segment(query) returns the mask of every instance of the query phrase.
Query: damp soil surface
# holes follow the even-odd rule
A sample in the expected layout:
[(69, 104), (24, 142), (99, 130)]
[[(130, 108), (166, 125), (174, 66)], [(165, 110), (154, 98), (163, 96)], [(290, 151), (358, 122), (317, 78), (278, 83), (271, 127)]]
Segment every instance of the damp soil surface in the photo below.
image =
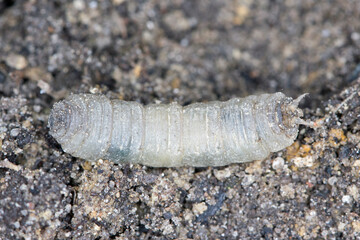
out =
[[(162, 1), (158, 0), (142, 1), (108, 0), (100, 1), (60, 0), (0, 1), (0, 239), (294, 239), (354, 239), (360, 237), (360, 98), (359, 94), (360, 84), (360, 1), (330, 1), (305, 0), (267, 1), (244, 0), (240, 1)], [(71, 156), (63, 152), (60, 145), (49, 135), (47, 125), (48, 115), (53, 104), (71, 93), (89, 92), (105, 94), (109, 97), (135, 101), (145, 104), (160, 102), (167, 103), (175, 101), (183, 105), (199, 101), (203, 102), (280, 91), (294, 98), (306, 92), (310, 93), (302, 103), (306, 120), (314, 122), (319, 128), (301, 126), (298, 137), (292, 146), (271, 155), (263, 161), (219, 167), (197, 168), (154, 168), (128, 164), (114, 164), (105, 160), (92, 163)]]

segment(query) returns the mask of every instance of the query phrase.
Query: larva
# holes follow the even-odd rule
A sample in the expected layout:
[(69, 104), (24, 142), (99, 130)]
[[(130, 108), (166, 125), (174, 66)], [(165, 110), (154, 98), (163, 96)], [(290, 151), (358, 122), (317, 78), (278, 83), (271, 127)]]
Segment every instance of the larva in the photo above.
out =
[(305, 94), (294, 100), (279, 92), (272, 94), (265, 94), (240, 98), (235, 98), (225, 102), (194, 103), (184, 107), (176, 103), (166, 104), (152, 104), (144, 106), (136, 102), (130, 102), (119, 100), (110, 100), (103, 95), (81, 94), (71, 95), (66, 99), (55, 104), (49, 117), (48, 126), (51, 134), (61, 145), (64, 151), (74, 156), (89, 160), (106, 159), (119, 163), (128, 162), (142, 164), (155, 167), (166, 167), (189, 166), (201, 167), (206, 166), (220, 166), (232, 163), (245, 162), (264, 159), (272, 152), (278, 151), (292, 144), (297, 136), (299, 124), (307, 124), (301, 118), (304, 113), (297, 106)]

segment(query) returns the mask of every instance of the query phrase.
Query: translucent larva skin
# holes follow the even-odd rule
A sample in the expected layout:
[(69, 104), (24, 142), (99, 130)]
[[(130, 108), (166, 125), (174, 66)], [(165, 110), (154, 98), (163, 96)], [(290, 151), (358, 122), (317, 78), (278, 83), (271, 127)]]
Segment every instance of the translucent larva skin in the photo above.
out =
[(110, 100), (102, 95), (83, 94), (71, 95), (66, 99), (55, 104), (50, 114), (49, 121), (50, 134), (60, 143), (64, 151), (76, 157), (92, 161), (99, 159), (106, 159), (119, 163), (129, 162), (142, 164), (155, 167), (166, 167), (189, 166), (199, 167), (210, 166), (220, 166), (235, 163), (264, 159), (272, 152), (278, 151), (292, 144), (297, 136), (299, 122), (302, 112), (297, 106), (299, 100), (294, 100), (281, 93), (275, 93), (233, 99), (223, 102), (196, 103), (183, 107), (175, 103), (167, 104), (153, 104), (144, 106), (136, 102), (129, 102), (118, 100)]

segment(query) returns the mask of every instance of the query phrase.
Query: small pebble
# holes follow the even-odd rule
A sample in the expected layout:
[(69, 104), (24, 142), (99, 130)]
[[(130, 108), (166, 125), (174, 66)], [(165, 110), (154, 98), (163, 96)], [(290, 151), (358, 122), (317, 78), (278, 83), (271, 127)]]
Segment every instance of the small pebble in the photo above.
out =
[(225, 168), (227, 169), (219, 170), (215, 169), (214, 172), (215, 177), (220, 181), (221, 181), (231, 176), (231, 172), (229, 168)]
[(359, 197), (359, 191), (356, 185), (352, 185), (347, 188), (347, 192), (355, 199), (358, 199)]
[(115, 186), (115, 182), (111, 180), (109, 183), (109, 187), (112, 188), (116, 187)]
[(360, 221), (353, 221), (352, 224), (351, 224), (355, 232), (360, 232)]
[(19, 228), (20, 227), (20, 223), (18, 221), (14, 223), (14, 226), (15, 228)]
[(184, 15), (182, 11), (177, 10), (166, 14), (164, 17), (164, 21), (167, 26), (172, 30), (177, 32), (189, 30), (192, 25), (194, 22), (194, 20), (192, 19), (187, 19)]
[(26, 191), (27, 189), (27, 185), (26, 184), (22, 184), (20, 187), (21, 192), (22, 191)]
[(28, 211), (26, 210), (21, 210), (21, 212), (20, 213), (24, 216), (28, 215)]
[(41, 106), (37, 105), (34, 105), (33, 108), (35, 112), (39, 113), (41, 110)]
[(350, 204), (352, 201), (352, 197), (349, 195), (344, 195), (342, 198), (342, 202), (346, 204)]
[(27, 67), (28, 63), (25, 57), (21, 55), (15, 54), (11, 54), (7, 56), (5, 60), (6, 64), (11, 67), (18, 70), (21, 70)]
[(5, 127), (0, 127), (0, 134), (3, 133), (7, 132), (7, 128)]
[(351, 38), (353, 41), (357, 41), (360, 40), (360, 33), (356, 32), (352, 32), (351, 34)]
[(199, 215), (206, 211), (207, 210), (207, 206), (205, 202), (200, 202), (202, 203), (197, 203), (193, 205), (193, 212), (198, 215)]
[(328, 184), (332, 186), (334, 186), (337, 181), (337, 177), (333, 176), (334, 177), (330, 177), (328, 180)]
[(261, 161), (253, 161), (255, 162), (251, 162), (247, 168), (245, 170), (246, 173), (251, 174), (258, 173), (262, 171)]
[(85, 9), (86, 5), (85, 7), (85, 4), (83, 0), (75, 0), (73, 3), (73, 7), (77, 10), (81, 11)]
[(119, 67), (115, 67), (111, 75), (112, 78), (116, 81), (120, 83), (122, 81), (123, 75)]
[(72, 207), (71, 204), (67, 204), (65, 207), (65, 211), (68, 213), (70, 213)]
[(53, 80), (53, 76), (48, 71), (43, 68), (39, 67), (30, 67), (32, 68), (27, 68), (25, 72), (25, 77), (26, 77), (35, 82), (40, 81), (40, 80), (44, 81), (48, 83), (51, 83)]
[(249, 186), (253, 183), (255, 182), (255, 177), (252, 175), (246, 175), (243, 179), (241, 183), (242, 186)]
[(305, 219), (309, 222), (311, 222), (316, 221), (317, 217), (317, 214), (315, 210), (312, 210), (310, 211), (306, 214)]
[(287, 184), (289, 185), (285, 185), (281, 186), (280, 191), (281, 196), (283, 197), (294, 198), (295, 196), (295, 190), (293, 185), (291, 184)]
[(20, 132), (20, 129), (19, 128), (15, 128), (11, 130), (10, 133), (11, 136), (14, 137), (18, 136)]
[(300, 167), (298, 168), (305, 167), (312, 167), (314, 163), (315, 160), (313, 156), (311, 155), (309, 155), (305, 157), (295, 157), (293, 160), (294, 163), (296, 167)]
[(354, 167), (360, 167), (360, 160), (355, 160), (353, 164)]
[(284, 159), (280, 157), (278, 157), (274, 159), (272, 164), (272, 168), (276, 170), (282, 170), (284, 167)]
[(345, 227), (346, 227), (346, 223), (340, 222), (337, 227), (338, 231), (344, 231)]

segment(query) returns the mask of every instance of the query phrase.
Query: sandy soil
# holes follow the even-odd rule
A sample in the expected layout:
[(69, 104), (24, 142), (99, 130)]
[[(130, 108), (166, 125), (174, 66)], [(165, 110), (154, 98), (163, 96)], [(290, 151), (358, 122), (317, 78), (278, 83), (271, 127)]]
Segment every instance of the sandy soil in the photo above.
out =
[[(257, 1), (249, 0), (215, 1), (127, 1), (121, 0), (85, 1), (47, 0), (17, 1), (0, 1), (0, 239), (317, 239), (352, 239), (360, 237), (360, 197), (359, 193), (360, 147), (360, 98), (359, 94), (360, 82), (360, 1), (319, 1), (315, 0)], [(158, 169), (128, 164), (118, 165), (105, 161), (90, 163), (64, 153), (58, 143), (48, 134), (47, 120), (52, 104), (72, 93), (84, 92), (103, 93), (110, 97), (137, 101), (144, 104), (176, 101), (183, 105), (198, 101), (222, 100), (267, 92), (281, 91), (294, 98), (305, 92), (310, 93), (302, 105), (306, 119), (321, 125), (316, 129), (301, 126), (299, 137), (292, 146), (261, 161), (215, 168), (190, 168)]]

